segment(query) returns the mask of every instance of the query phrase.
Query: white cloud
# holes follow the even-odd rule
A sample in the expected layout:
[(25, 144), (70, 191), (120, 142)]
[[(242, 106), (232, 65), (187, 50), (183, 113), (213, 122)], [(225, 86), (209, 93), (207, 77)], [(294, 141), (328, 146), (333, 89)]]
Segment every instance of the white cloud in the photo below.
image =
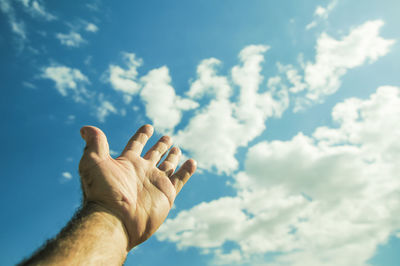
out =
[(99, 0), (97, 1), (97, 0), (91, 3), (86, 3), (86, 7), (90, 10), (96, 12), (100, 11), (101, 2)]
[(326, 95), (330, 95), (337, 91), (341, 84), (340, 79), (348, 70), (362, 65), (367, 62), (372, 63), (389, 52), (390, 47), (394, 44), (395, 40), (388, 40), (379, 36), (380, 28), (385, 24), (380, 19), (373, 21), (369, 21), (354, 29), (346, 36), (340, 40), (337, 40), (324, 33), (320, 36), (317, 42), (316, 53), (317, 51), (315, 63), (308, 62), (305, 67), (305, 75), (304, 79), (308, 86), (306, 98), (312, 101), (318, 101)]
[(27, 88), (33, 89), (37, 89), (37, 86), (36, 85), (26, 81), (25, 81), (21, 83), (23, 84), (22, 85)]
[[(400, 119), (400, 87), (381, 87), (367, 100), (349, 99), (336, 105), (332, 112), (332, 117), (339, 127), (335, 128), (322, 127), (317, 128), (312, 136), (306, 136), (300, 133), (289, 141), (265, 141), (252, 146), (247, 155), (245, 170), (234, 176), (237, 193), (236, 197), (225, 197), (209, 202), (202, 203), (188, 210), (180, 212), (175, 218), (167, 220), (156, 234), (157, 239), (176, 243), (178, 248), (197, 247), (214, 254), (218, 263), (230, 265), (241, 264), (263, 264), (258, 259), (269, 252), (277, 252), (276, 260), (270, 265), (367, 265), (367, 261), (373, 256), (378, 245), (384, 244), (390, 235), (400, 230), (400, 219), (391, 214), (400, 212), (400, 168), (398, 164), (400, 157)], [(238, 247), (228, 251), (222, 245), (228, 241), (234, 241)]]
[(0, 0), (0, 5), (1, 11), (5, 13), (9, 13), (10, 12), (12, 7), (11, 8), (10, 1), (8, 0)]
[(86, 42), (78, 32), (71, 31), (67, 34), (59, 33), (56, 34), (56, 38), (61, 42), (61, 44), (71, 47), (78, 47)]
[(66, 124), (73, 124), (76, 120), (76, 116), (74, 115), (68, 115), (66, 121), (65, 120)]
[(73, 99), (77, 102), (82, 102), (91, 95), (84, 87), (90, 83), (89, 79), (78, 69), (70, 68), (66, 66), (56, 65), (45, 67), (42, 71), (41, 78), (50, 79), (54, 81), (57, 90), (62, 96), (66, 96), (72, 94)]
[[(122, 114), (123, 110), (119, 111), (102, 93), (99, 94), (94, 91), (87, 90), (85, 86), (90, 85), (89, 79), (78, 69), (68, 67), (59, 65), (53, 65), (43, 68), (42, 71), (41, 78), (53, 80), (55, 83), (55, 87), (60, 94), (65, 97), (70, 96), (77, 102), (84, 103), (89, 105), (91, 114), (95, 116), (101, 122), (105, 122), (106, 118), (111, 114)], [(75, 116), (70, 115), (65, 123), (70, 124), (75, 121)]]
[(131, 102), (132, 96), (138, 93), (140, 89), (140, 85), (137, 80), (138, 73), (136, 69), (142, 65), (142, 60), (136, 58), (135, 54), (131, 53), (123, 53), (123, 57), (127, 66), (126, 70), (116, 65), (109, 65), (109, 76), (108, 80), (111, 84), (114, 90), (122, 92), (124, 95), (127, 103)]
[(62, 174), (63, 178), (67, 179), (68, 180), (72, 179), (72, 174), (69, 172), (63, 172)]
[[(152, 120), (155, 127), (163, 133), (172, 134), (177, 144), (198, 160), (200, 168), (209, 169), (216, 168), (219, 173), (227, 173), (236, 169), (238, 165), (235, 154), (238, 147), (245, 146), (265, 129), (265, 121), (268, 117), (281, 115), (288, 105), (288, 91), (275, 89), (260, 93), (263, 77), (261, 73), (261, 64), (264, 60), (264, 54), (270, 47), (259, 45), (250, 45), (241, 51), (239, 56), (241, 64), (232, 68), (231, 77), (217, 75), (217, 68), (221, 62), (214, 58), (203, 60), (197, 68), (197, 77), (186, 94), (190, 99), (177, 95), (171, 83), (171, 79), (167, 66), (149, 71), (146, 75), (139, 78), (137, 68), (142, 65), (142, 60), (136, 58), (135, 54), (124, 53), (124, 58), (127, 66), (125, 69), (116, 65), (109, 65), (108, 79), (114, 90), (122, 92), (126, 103), (130, 103), (134, 95), (138, 95), (142, 99), (145, 106), (146, 115)], [(189, 120), (188, 124), (179, 131), (174, 133), (175, 127), (181, 122), (182, 112), (193, 109), (200, 105), (192, 100), (203, 100), (210, 99), (209, 104), (195, 111), (194, 115)], [(239, 88), (239, 95), (232, 95), (235, 86)], [(235, 103), (230, 100), (234, 96), (238, 99)], [(214, 156), (209, 156), (211, 150)]]
[(153, 122), (155, 128), (161, 132), (170, 134), (181, 119), (183, 110), (189, 110), (198, 107), (198, 104), (194, 101), (177, 96), (174, 89), (171, 85), (171, 78), (167, 67), (164, 66), (160, 68), (151, 70), (147, 75), (143, 76), (140, 80), (143, 85), (140, 96), (146, 107), (146, 114)]
[(367, 63), (372, 63), (381, 57), (389, 53), (391, 47), (396, 41), (382, 38), (379, 34), (384, 22), (380, 20), (373, 21), (368, 21), (361, 25), (352, 29), (349, 34), (338, 40), (323, 32), (317, 40), (315, 61), (311, 62), (301, 63), (301, 69), (296, 69), (293, 65), (283, 66), (279, 66), (281, 72), (285, 73), (286, 79), (290, 85), (290, 91), (295, 94), (302, 92), (304, 93), (297, 96), (294, 108), (295, 112), (301, 110), (315, 102), (320, 103), (328, 96), (336, 92), (341, 85), (341, 78), (346, 74), (348, 70), (358, 67)]
[(106, 100), (104, 100), (104, 96), (100, 94), (99, 99), (99, 103), (97, 104), (96, 111), (96, 115), (99, 121), (101, 122), (105, 122), (106, 117), (110, 115), (111, 114), (117, 114), (118, 112), (114, 105), (110, 102)]
[(25, 24), (22, 20), (18, 20), (16, 16), (15, 11), (12, 5), (11, 6), (11, 1), (7, 0), (0, 0), (0, 9), (8, 18), (8, 19), (12, 32), (16, 34), (21, 40), (25, 40), (27, 37), (25, 26)]
[(24, 7), (25, 11), (31, 15), (33, 17), (43, 18), (44, 19), (49, 21), (57, 19), (56, 16), (55, 16), (50, 13), (46, 11), (46, 9), (43, 4), (42, 1), (36, 0), (18, 0)]
[(138, 58), (132, 53), (123, 53), (123, 57), (126, 65), (125, 69), (117, 65), (110, 65), (109, 67), (107, 80), (111, 85), (114, 90), (122, 92), (125, 103), (128, 104), (132, 101), (132, 96), (139, 95), (145, 106), (146, 115), (152, 120), (156, 129), (167, 134), (172, 134), (175, 127), (181, 120), (182, 116), (182, 111), (193, 109), (198, 107), (197, 103), (189, 99), (177, 95), (171, 84), (171, 79), (168, 68), (166, 66), (156, 69), (151, 70), (145, 75), (139, 78), (137, 68), (142, 65), (142, 59)]
[(89, 55), (89, 56), (86, 57), (84, 61), (84, 64), (88, 66), (91, 65), (93, 57)]
[[(303, 81), (303, 77), (296, 68), (292, 65), (285, 65), (285, 66), (278, 63), (278, 68), (280, 72), (285, 73), (285, 75), (288, 81), (291, 86), (289, 89), (290, 92), (295, 94), (305, 90), (307, 87), (307, 83), (306, 85)], [(280, 80), (273, 85), (278, 86), (279, 86), (281, 81), (283, 80)]]
[[(188, 94), (192, 98), (201, 99), (207, 96), (211, 97), (209, 104), (196, 112), (195, 116), (191, 118), (187, 126), (178, 132), (174, 137), (177, 144), (197, 159), (199, 167), (210, 170), (214, 168), (220, 173), (229, 173), (236, 169), (238, 165), (235, 154), (238, 147), (245, 146), (265, 129), (265, 121), (268, 117), (281, 115), (288, 105), (287, 91), (268, 91), (260, 94), (260, 85), (263, 79), (261, 73), (261, 64), (264, 60), (264, 53), (268, 50), (267, 46), (257, 45), (250, 45), (242, 50), (239, 55), (241, 64), (232, 68), (232, 77), (218, 76), (216, 68), (221, 62), (214, 58), (203, 60), (198, 67), (197, 72), (198, 78), (193, 82)], [(232, 103), (231, 99), (233, 90), (232, 84), (238, 86), (239, 90), (238, 100)]]
[(316, 27), (321, 20), (327, 20), (329, 16), (329, 15), (336, 6), (338, 2), (338, 0), (332, 0), (326, 7), (318, 6), (316, 8), (314, 12), (314, 15), (315, 19), (310, 23), (306, 26), (306, 30)]
[(189, 97), (197, 99), (201, 98), (206, 95), (214, 96), (218, 99), (227, 99), (232, 93), (232, 89), (229, 84), (227, 77), (217, 75), (217, 71), (216, 69), (221, 63), (218, 59), (210, 58), (202, 61), (197, 68), (198, 79), (192, 83), (190, 89), (187, 93)]
[[(261, 73), (261, 64), (264, 59), (264, 54), (270, 47), (259, 45), (250, 45), (241, 51), (240, 55), (241, 65), (233, 67), (231, 78), (217, 74), (217, 68), (221, 62), (214, 58), (203, 60), (199, 65), (197, 71), (197, 78), (192, 84), (186, 95), (193, 99), (211, 98), (210, 103), (203, 108), (196, 110), (195, 114), (189, 121), (188, 125), (174, 135), (178, 144), (198, 159), (200, 168), (210, 169), (217, 166), (217, 172), (230, 172), (237, 168), (237, 161), (234, 156), (238, 147), (243, 146), (256, 137), (265, 129), (265, 121), (268, 117), (281, 115), (288, 105), (288, 95), (286, 91), (274, 89), (263, 93), (259, 93), (261, 83), (263, 79)], [(142, 60), (136, 58), (135, 54), (124, 53), (126, 69), (114, 64), (109, 66), (108, 79), (114, 90), (122, 92), (126, 103), (130, 103), (134, 95), (139, 95), (145, 104), (146, 114), (153, 122), (155, 127), (164, 133), (173, 134), (176, 126), (180, 123), (183, 111), (191, 110), (198, 107), (197, 103), (190, 99), (177, 95), (171, 84), (171, 79), (167, 66), (149, 71), (146, 75), (139, 78), (137, 68), (142, 65)], [(234, 85), (240, 90), (237, 102), (231, 102)], [(204, 137), (213, 134), (206, 143), (202, 141)], [(213, 150), (215, 157), (209, 156), (209, 150)], [(213, 135), (217, 132), (217, 136)]]
[(86, 32), (95, 33), (99, 30), (98, 26), (93, 23), (87, 21), (82, 19), (77, 19), (76, 21), (72, 22), (66, 22), (66, 26), (67, 25), (69, 29), (69, 33), (58, 33), (55, 35), (57, 39), (61, 42), (61, 44), (71, 47), (78, 47), (88, 42), (84, 38), (82, 32)]
[[(201, 108), (197, 109), (186, 125), (173, 135), (177, 144), (198, 160), (200, 169), (215, 170), (219, 173), (232, 173), (239, 165), (234, 155), (239, 147), (244, 147), (265, 130), (265, 122), (270, 117), (279, 117), (289, 105), (289, 92), (295, 95), (296, 111), (314, 102), (321, 102), (326, 96), (335, 92), (340, 87), (340, 79), (348, 70), (369, 62), (373, 62), (387, 53), (394, 41), (384, 39), (378, 35), (383, 24), (381, 20), (367, 22), (353, 30), (339, 41), (324, 33), (319, 37), (316, 48), (317, 52), (315, 62), (300, 62), (301, 70), (291, 66), (279, 66), (285, 77), (273, 77), (268, 80), (268, 87), (262, 84), (264, 78), (261, 72), (261, 65), (264, 60), (264, 54), (270, 47), (261, 45), (250, 45), (241, 51), (239, 57), (241, 64), (233, 67), (230, 76), (219, 75), (217, 69), (221, 62), (214, 58), (203, 60), (197, 68), (197, 76), (187, 93), (190, 98), (209, 103)], [(147, 115), (159, 129), (165, 133), (172, 133), (181, 120), (182, 111), (195, 108), (195, 104), (178, 96), (172, 86), (167, 67), (151, 70), (145, 77), (138, 77), (137, 68), (142, 65), (142, 60), (136, 58), (135, 54), (124, 53), (126, 68), (110, 64), (108, 80), (116, 91), (122, 92), (126, 103), (130, 103), (134, 95), (139, 95), (145, 104)], [(283, 78), (288, 81), (289, 86), (285, 86)], [(238, 91), (238, 96), (233, 92)]]
[(86, 31), (96, 33), (98, 30), (98, 28), (95, 24), (91, 23), (87, 23), (86, 27), (85, 28)]
[(14, 5), (17, 1), (24, 7), (24, 11), (28, 13), (31, 17), (38, 18), (42, 18), (48, 21), (55, 20), (56, 18), (55, 16), (46, 11), (44, 6), (41, 1), (35, 0), (32, 1), (28, 0), (20, 0), (16, 1), (4, 0), (0, 0), (0, 9), (7, 17), (12, 31), (23, 41), (27, 39), (26, 27), (24, 21), (19, 19), (18, 18), (15, 11)]
[(12, 31), (22, 39), (26, 39), (27, 38), (26, 31), (25, 23), (22, 21), (16, 22), (18, 21), (11, 20), (10, 23)]

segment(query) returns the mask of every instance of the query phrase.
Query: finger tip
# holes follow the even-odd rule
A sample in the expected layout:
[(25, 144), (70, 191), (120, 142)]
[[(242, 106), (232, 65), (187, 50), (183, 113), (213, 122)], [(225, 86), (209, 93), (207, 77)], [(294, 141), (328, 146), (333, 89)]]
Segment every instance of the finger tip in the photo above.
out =
[(179, 147), (175, 146), (173, 147), (172, 147), (170, 152), (174, 154), (181, 154), (181, 151)]
[(80, 134), (83, 139), (85, 139), (85, 126), (80, 129)]
[(103, 131), (97, 127), (86, 125), (81, 128), (80, 131), (82, 138), (86, 141), (93, 139), (106, 139), (106, 137)]
[(167, 135), (165, 135), (161, 137), (160, 140), (162, 142), (170, 146), (170, 144), (171, 146), (173, 142), (171, 137)]
[(143, 133), (150, 137), (153, 134), (154, 130), (153, 126), (149, 124), (146, 124), (142, 126), (139, 130)]
[(187, 163), (187, 167), (189, 171), (189, 172), (193, 174), (196, 171), (197, 167), (197, 161), (191, 158), (192, 159), (187, 160), (186, 165)]
[(88, 125), (86, 125), (82, 127), (81, 126), (80, 133), (83, 139), (87, 140), (87, 138), (91, 135), (93, 135), (93, 131), (94, 132), (96, 128), (92, 126)]

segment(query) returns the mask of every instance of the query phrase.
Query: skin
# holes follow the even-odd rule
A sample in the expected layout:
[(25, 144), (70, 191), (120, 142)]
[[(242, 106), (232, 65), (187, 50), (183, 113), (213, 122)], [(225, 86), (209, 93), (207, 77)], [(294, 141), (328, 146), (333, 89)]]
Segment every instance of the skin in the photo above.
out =
[[(171, 149), (172, 143), (171, 137), (163, 136), (142, 158), (141, 153), (146, 143), (153, 133), (153, 128), (149, 125), (143, 125), (129, 141), (124, 150), (118, 158), (114, 159), (109, 155), (109, 146), (105, 135), (100, 129), (90, 126), (86, 126), (81, 129), (82, 138), (86, 141), (86, 146), (79, 165), (84, 199), (82, 207), (75, 216), (56, 238), (51, 240), (30, 258), (21, 263), (21, 265), (120, 265), (124, 262), (128, 251), (153, 235), (166, 218), (172, 206), (177, 195), (183, 186), (196, 170), (196, 162), (190, 158), (179, 169), (175, 171), (182, 153), (176, 146)], [(160, 163), (161, 158), (170, 150), (165, 160)]]

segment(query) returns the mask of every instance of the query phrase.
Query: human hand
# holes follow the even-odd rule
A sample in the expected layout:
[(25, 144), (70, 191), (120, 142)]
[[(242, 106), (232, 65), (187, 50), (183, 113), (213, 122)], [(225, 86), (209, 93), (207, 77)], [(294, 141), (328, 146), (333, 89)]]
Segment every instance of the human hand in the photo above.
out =
[(86, 126), (81, 129), (81, 135), (86, 142), (86, 146), (79, 165), (84, 196), (84, 202), (94, 204), (114, 215), (121, 221), (125, 228), (128, 239), (128, 250), (148, 239), (159, 227), (166, 218), (179, 191), (196, 170), (196, 163), (193, 159), (188, 160), (175, 172), (178, 163), (182, 153), (177, 147), (173, 147), (169, 152), (165, 160), (157, 167), (160, 160), (172, 145), (171, 137), (164, 136), (141, 158), (141, 153), (144, 146), (153, 133), (153, 128), (149, 124), (141, 127), (129, 141), (124, 150), (118, 158), (114, 159), (110, 156), (108, 143), (105, 134), (98, 128)]

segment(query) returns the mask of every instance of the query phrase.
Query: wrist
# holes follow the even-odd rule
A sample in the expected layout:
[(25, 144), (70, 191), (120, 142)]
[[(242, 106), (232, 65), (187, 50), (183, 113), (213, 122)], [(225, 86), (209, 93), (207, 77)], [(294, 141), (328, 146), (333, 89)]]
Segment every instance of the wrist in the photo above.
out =
[(86, 202), (83, 206), (81, 211), (82, 215), (86, 216), (90, 216), (97, 222), (102, 224), (109, 233), (113, 239), (113, 242), (120, 247), (122, 253), (126, 256), (129, 251), (128, 247), (129, 239), (128, 234), (124, 225), (120, 218), (113, 213), (109, 210), (98, 203), (94, 202)]

